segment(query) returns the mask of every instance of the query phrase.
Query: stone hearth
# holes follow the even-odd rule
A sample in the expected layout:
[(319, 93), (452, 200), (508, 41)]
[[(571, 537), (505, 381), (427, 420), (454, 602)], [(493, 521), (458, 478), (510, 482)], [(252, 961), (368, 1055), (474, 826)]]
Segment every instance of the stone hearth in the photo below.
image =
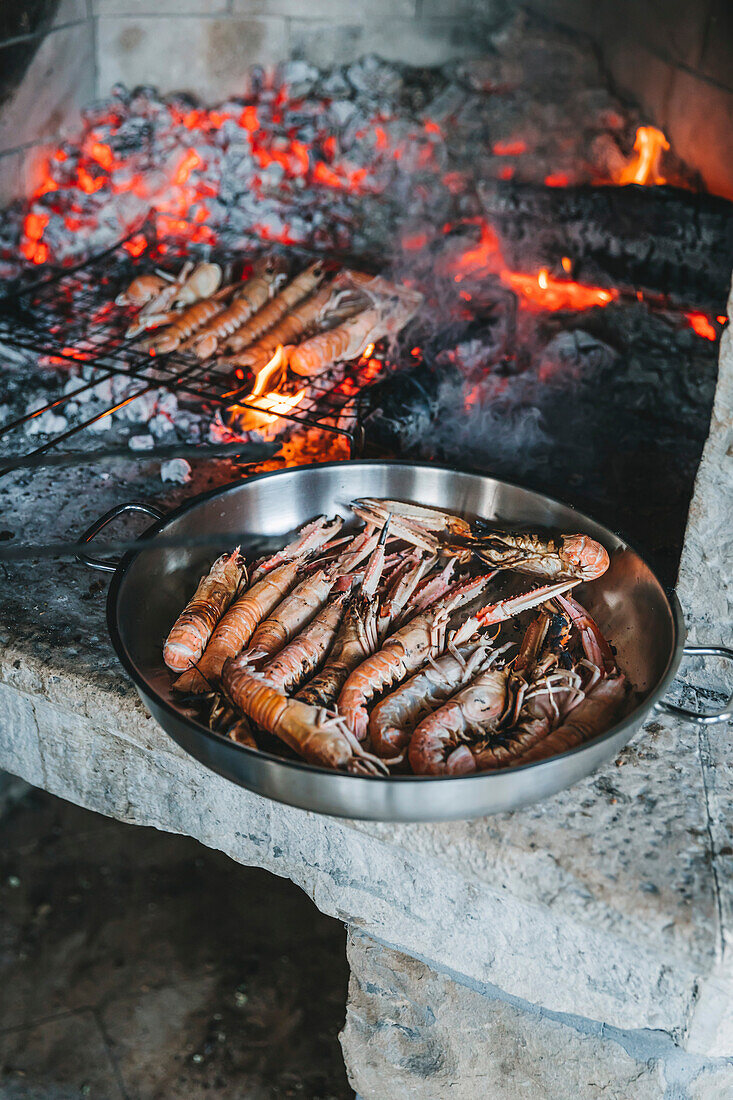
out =
[[(43, 562), (8, 569), (2, 593), (2, 654), (0, 658), (0, 766), (31, 783), (110, 817), (190, 835), (245, 865), (260, 866), (300, 884), (321, 911), (343, 921), (360, 939), (351, 956), (356, 976), (344, 1045), (351, 1076), (365, 1097), (380, 1097), (379, 1075), (393, 1065), (424, 1096), (441, 1095), (440, 1066), (464, 1064), (441, 1056), (440, 1028), (475, 1012), (474, 998), (518, 1033), (534, 1018), (545, 1022), (533, 1032), (538, 1054), (557, 1060), (558, 1027), (571, 1029), (575, 1081), (589, 1081), (601, 1054), (611, 1095), (624, 1096), (634, 1057), (657, 1066), (644, 1077), (644, 1096), (713, 1097), (733, 1087), (733, 1035), (730, 945), (733, 923), (730, 740), (722, 730), (702, 731), (668, 717), (655, 717), (618, 759), (578, 785), (534, 808), (473, 822), (415, 826), (339, 821), (271, 803), (221, 780), (178, 749), (147, 714), (116, 663), (104, 626), (104, 583), (70, 563)], [(733, 494), (730, 418), (733, 405), (733, 338), (725, 332), (712, 426), (698, 475), (677, 587), (693, 640), (726, 644), (733, 634), (733, 583), (730, 576)], [(44, 513), (57, 515), (56, 536), (77, 535), (92, 518), (123, 498), (160, 496), (160, 482), (144, 463), (127, 462), (92, 469), (80, 498), (76, 470), (11, 475), (0, 488), (3, 501), (12, 499), (17, 537), (42, 538)], [(389, 1008), (398, 1027), (403, 1000), (422, 977), (447, 1003), (433, 1028), (431, 1060), (412, 1059), (410, 1049), (393, 1043)], [(356, 1022), (379, 996), (381, 1027), (365, 1050)], [(513, 1069), (487, 1044), (486, 1055), (506, 1097), (513, 1096)], [(374, 969), (394, 973), (392, 989), (374, 992), (364, 979)], [(211, 470), (204, 466), (179, 498), (212, 484)], [(568, 1078), (547, 1095), (565, 1097), (571, 1084)]]

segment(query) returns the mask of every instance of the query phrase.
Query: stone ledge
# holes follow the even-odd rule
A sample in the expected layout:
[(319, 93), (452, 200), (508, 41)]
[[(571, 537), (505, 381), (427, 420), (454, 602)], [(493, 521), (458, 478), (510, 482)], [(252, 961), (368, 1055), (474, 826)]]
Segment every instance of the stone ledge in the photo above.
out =
[(468, 988), (412, 959), (383, 947), (366, 936), (350, 933), (346, 953), (351, 967), (346, 1023), (340, 1037), (350, 1082), (363, 1100), (411, 1100), (418, 1095), (423, 1100), (473, 1100), (478, 1094), (497, 1100), (519, 1100), (531, 1095), (548, 1100), (565, 1100), (573, 1095), (588, 1100), (664, 1100), (674, 1094), (675, 1100), (719, 1100), (733, 1091), (733, 1065), (728, 1059), (706, 1060), (685, 1054), (664, 1035), (648, 1031), (620, 1032), (588, 1020), (553, 1015), (536, 1006), (518, 1003), (497, 993)]

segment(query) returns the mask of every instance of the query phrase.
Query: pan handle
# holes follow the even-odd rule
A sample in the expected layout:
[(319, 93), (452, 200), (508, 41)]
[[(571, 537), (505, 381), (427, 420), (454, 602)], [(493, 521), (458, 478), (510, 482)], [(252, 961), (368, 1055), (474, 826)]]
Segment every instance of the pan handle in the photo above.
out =
[[(135, 512), (147, 515), (157, 521), (163, 518), (164, 514), (161, 510), (144, 502), (138, 502), (134, 501), (119, 505), (111, 509), (96, 520), (82, 535), (81, 542), (89, 543), (111, 522), (119, 516), (128, 512)], [(119, 564), (119, 560), (111, 559), (104, 559), (85, 554), (78, 554), (77, 559), (89, 567), (106, 572), (114, 572)]]
[[(694, 722), (700, 725), (707, 726), (733, 720), (733, 692), (724, 709), (720, 712), (709, 714), (701, 714), (683, 707), (660, 700), (655, 705), (656, 709)], [(705, 646), (685, 645), (683, 652), (685, 656), (717, 656), (733, 662), (733, 650), (720, 646)]]

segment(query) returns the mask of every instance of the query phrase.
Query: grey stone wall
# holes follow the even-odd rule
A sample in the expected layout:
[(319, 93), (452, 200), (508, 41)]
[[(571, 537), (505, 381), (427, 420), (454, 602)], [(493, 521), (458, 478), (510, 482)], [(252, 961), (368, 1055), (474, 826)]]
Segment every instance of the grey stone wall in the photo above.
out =
[(5, 3), (0, 8), (0, 205), (29, 192), (37, 182), (40, 163), (65, 130), (76, 128), (80, 109), (95, 97), (97, 84), (94, 22), (88, 0), (51, 0), (45, 4)]

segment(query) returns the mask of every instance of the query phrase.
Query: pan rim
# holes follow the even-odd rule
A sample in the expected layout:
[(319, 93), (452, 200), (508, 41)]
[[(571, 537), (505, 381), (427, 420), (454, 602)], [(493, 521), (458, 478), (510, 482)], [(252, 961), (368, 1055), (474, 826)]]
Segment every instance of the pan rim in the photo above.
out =
[(268, 752), (247, 747), (201, 725), (156, 692), (138, 672), (128, 655), (117, 624), (117, 601), (124, 578), (137, 557), (144, 552), (144, 548), (129, 551), (120, 559), (109, 586), (106, 607), (107, 626), (116, 655), (139, 693), (155, 702), (166, 714), (189, 727), (190, 732), (203, 735), (214, 744), (245, 753), (249, 759), (264, 763), (275, 764), (301, 772), (372, 784), (402, 785), (470, 781), (497, 781), (509, 774), (521, 774), (553, 765), (558, 761), (578, 756), (629, 730), (629, 739), (635, 728), (650, 718), (675, 676), (682, 658), (686, 632), (682, 610), (676, 592), (667, 590), (646, 560), (625, 538), (568, 503), (507, 479), (424, 461), (373, 459), (360, 459), (309, 464), (256, 474), (198, 494), (154, 522), (144, 533), (146, 539), (154, 537), (175, 520), (204, 502), (226, 494), (242, 485), (304, 471), (362, 466), (402, 466), (486, 479), (529, 493), (543, 500), (570, 510), (619, 540), (624, 548), (636, 554), (657, 581), (666, 601), (672, 622), (673, 644), (664, 670), (655, 688), (622, 720), (594, 738), (548, 758), (494, 771), (481, 771), (466, 775), (418, 776), (414, 775), (367, 776), (338, 771), (303, 761), (287, 759)]

